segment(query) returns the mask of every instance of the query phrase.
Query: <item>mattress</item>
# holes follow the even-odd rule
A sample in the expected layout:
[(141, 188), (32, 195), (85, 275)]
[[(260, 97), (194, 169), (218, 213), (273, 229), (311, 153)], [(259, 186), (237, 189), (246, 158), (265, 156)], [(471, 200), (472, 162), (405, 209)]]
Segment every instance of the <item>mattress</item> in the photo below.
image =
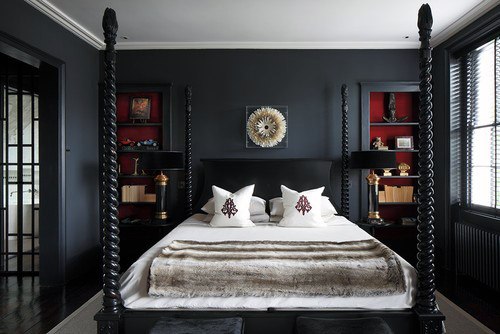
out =
[(415, 299), (417, 278), (415, 270), (409, 263), (399, 256), (407, 288), (405, 292), (401, 294), (386, 296), (362, 297), (330, 297), (326, 296), (314, 297), (204, 297), (186, 298), (154, 297), (148, 296), (148, 287), (149, 269), (152, 261), (161, 251), (167, 245), (174, 240), (216, 241), (233, 240), (271, 240), (294, 241), (333, 241), (338, 242), (370, 239), (374, 238), (344, 217), (336, 216), (327, 221), (327, 226), (320, 228), (287, 228), (279, 227), (274, 223), (261, 222), (250, 228), (213, 228), (203, 221), (205, 214), (195, 214), (183, 222), (141, 256), (122, 276), (120, 289), (125, 308), (135, 309), (189, 309), (204, 310), (215, 309), (238, 310), (266, 310), (271, 307), (279, 310), (298, 309), (343, 309), (407, 309), (413, 307)]

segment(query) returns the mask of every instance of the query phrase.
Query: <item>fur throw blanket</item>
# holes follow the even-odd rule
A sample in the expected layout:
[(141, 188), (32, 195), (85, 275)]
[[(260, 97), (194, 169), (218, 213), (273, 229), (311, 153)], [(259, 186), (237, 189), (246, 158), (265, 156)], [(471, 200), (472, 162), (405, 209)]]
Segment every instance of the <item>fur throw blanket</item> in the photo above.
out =
[(406, 287), (401, 265), (395, 254), (388, 247), (373, 239), (368, 240), (344, 242), (290, 241), (236, 241), (206, 242), (182, 240), (175, 240), (154, 259), (150, 268), (149, 295), (171, 297), (224, 297), (245, 296), (268, 297), (305, 296), (371, 296), (390, 295), (404, 293)]

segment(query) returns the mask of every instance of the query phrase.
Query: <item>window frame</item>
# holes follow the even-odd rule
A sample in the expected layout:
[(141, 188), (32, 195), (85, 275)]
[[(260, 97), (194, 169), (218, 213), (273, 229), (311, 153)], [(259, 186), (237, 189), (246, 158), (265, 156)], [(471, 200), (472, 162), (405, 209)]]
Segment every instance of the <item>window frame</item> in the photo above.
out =
[[(459, 72), (460, 100), (459, 107), (460, 111), (461, 127), (460, 134), (462, 146), (460, 154), (460, 162), (461, 206), (466, 210), (500, 218), (500, 205), (495, 198), (495, 207), (472, 203), (472, 188), (471, 184), (472, 180), (472, 131), (484, 128), (492, 128), (494, 132), (494, 155), (495, 153), (494, 165), (488, 167), (495, 169), (495, 174), (494, 197), (497, 198), (500, 194), (497, 171), (500, 167), (500, 148), (497, 141), (500, 140), (500, 119), (499, 100), (498, 83), (500, 79), (500, 71), (498, 69), (500, 65), (497, 60), (500, 56), (500, 32), (493, 35), (488, 38), (467, 47), (455, 54), (455, 59), (459, 64)], [(476, 125), (470, 125), (469, 114), (469, 102), (467, 94), (468, 79), (467, 72), (467, 61), (464, 61), (460, 58), (466, 58), (469, 54), (493, 41), (494, 55), (494, 64), (493, 69), (494, 73), (495, 89), (494, 117), (492, 123)]]

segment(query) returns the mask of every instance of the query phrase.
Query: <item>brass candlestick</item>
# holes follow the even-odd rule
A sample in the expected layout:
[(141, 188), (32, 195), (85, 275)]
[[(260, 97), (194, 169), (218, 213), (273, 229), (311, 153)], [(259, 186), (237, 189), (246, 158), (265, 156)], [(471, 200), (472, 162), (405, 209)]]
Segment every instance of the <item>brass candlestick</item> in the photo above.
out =
[(366, 220), (370, 223), (375, 224), (379, 224), (383, 222), (380, 216), (378, 208), (378, 195), (379, 190), (378, 189), (380, 178), (372, 170), (366, 178), (368, 183), (369, 199), (368, 219)]
[(160, 170), (160, 174), (155, 177), (154, 182), (155, 180), (156, 199), (155, 220), (158, 221), (166, 220), (168, 217), (166, 205), (166, 189), (168, 181), (168, 177)]

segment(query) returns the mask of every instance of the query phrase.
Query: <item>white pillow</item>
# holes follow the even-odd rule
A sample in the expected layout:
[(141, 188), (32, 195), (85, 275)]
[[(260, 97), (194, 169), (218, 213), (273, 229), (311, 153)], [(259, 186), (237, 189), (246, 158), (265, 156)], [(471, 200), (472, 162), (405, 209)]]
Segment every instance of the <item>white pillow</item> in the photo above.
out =
[[(283, 202), (283, 197), (277, 197), (269, 200), (271, 220), (272, 221), (280, 220), (283, 215), (284, 211)], [(326, 196), (321, 196), (321, 215), (325, 221), (331, 218), (337, 214), (337, 212), (333, 205)]]
[(215, 213), (213, 218), (210, 222), (211, 227), (251, 227), (256, 225), (250, 220), (250, 213), (249, 209), (252, 195), (254, 189), (254, 185), (250, 185), (242, 188), (236, 192), (232, 193), (216, 186), (212, 186), (214, 201)]
[[(252, 195), (251, 199), (249, 211), (250, 211), (250, 216), (267, 214), (266, 211), (266, 201), (263, 199)], [(214, 215), (215, 214), (215, 210), (214, 197), (211, 197), (207, 202), (201, 209), (201, 210), (210, 215)]]
[(283, 185), (281, 185), (284, 211), (283, 215), (283, 219), (279, 222), (278, 226), (287, 227), (321, 227), (326, 226), (322, 217), (321, 216), (321, 205), (322, 201), (321, 197), (324, 187), (300, 192), (290, 189)]

